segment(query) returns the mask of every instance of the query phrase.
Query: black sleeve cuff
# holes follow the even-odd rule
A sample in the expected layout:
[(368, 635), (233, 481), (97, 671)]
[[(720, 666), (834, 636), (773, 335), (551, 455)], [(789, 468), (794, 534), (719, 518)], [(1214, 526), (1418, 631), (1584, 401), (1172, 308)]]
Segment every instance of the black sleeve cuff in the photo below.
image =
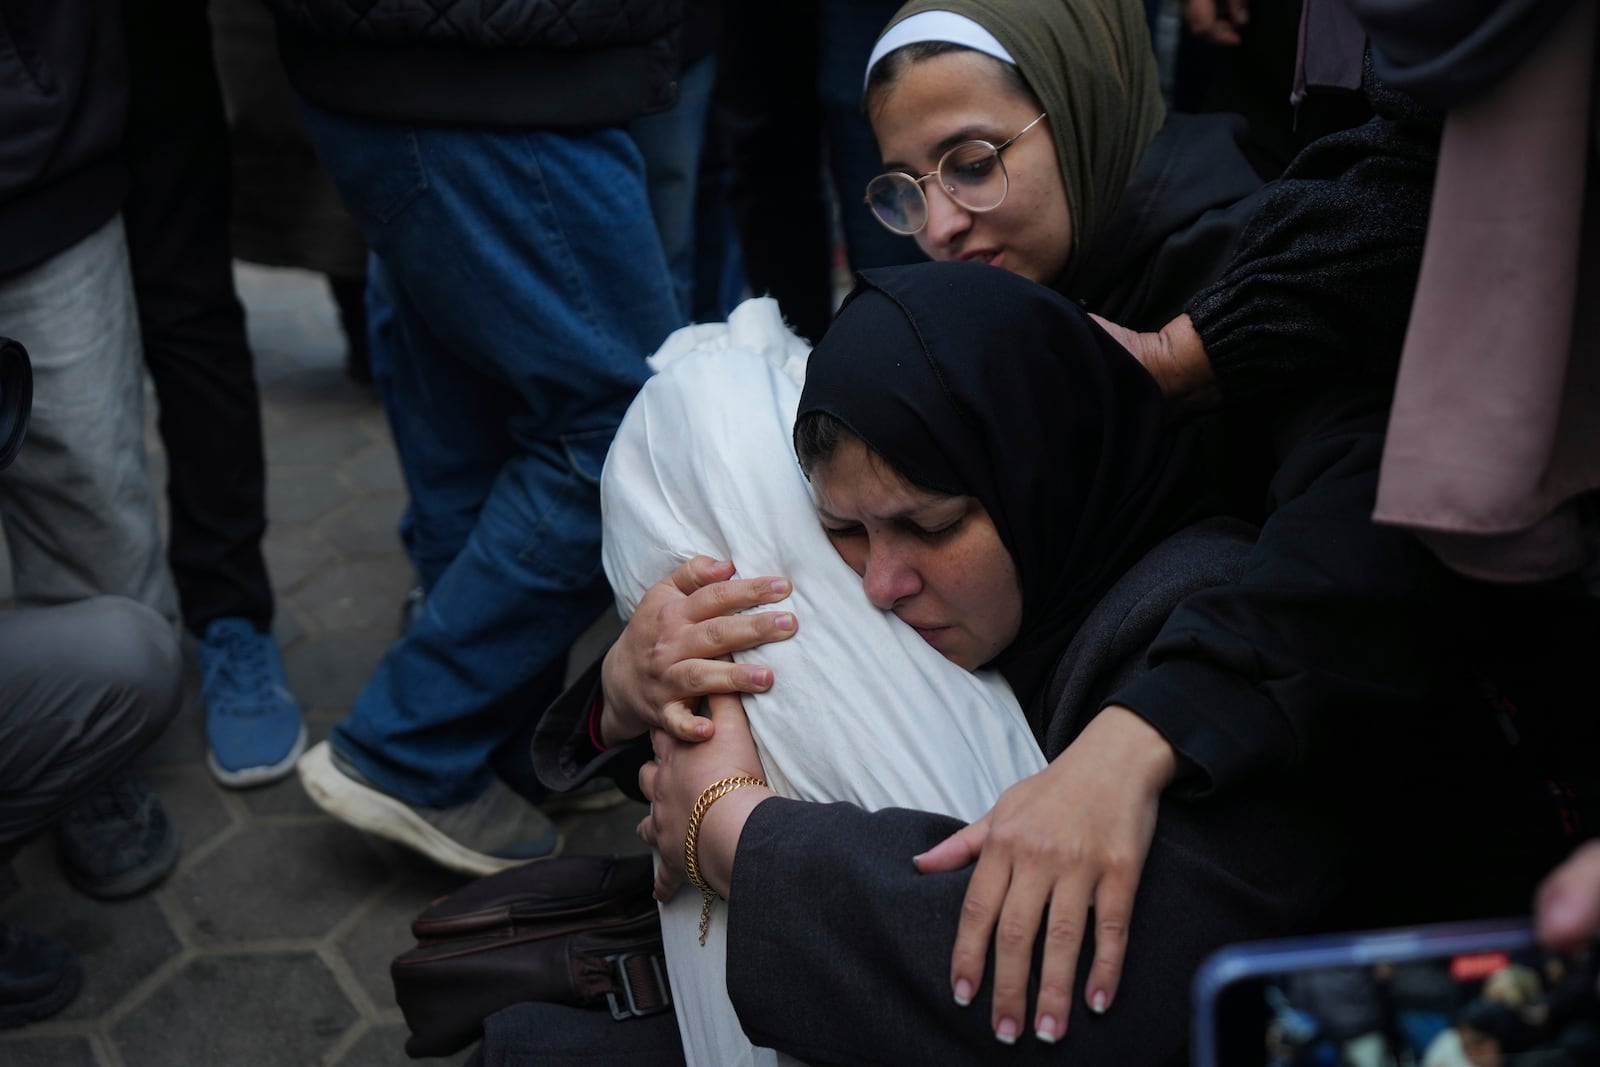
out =
[(602, 653), (544, 712), (536, 728), (532, 744), (532, 758), (535, 771), (542, 783), (550, 789), (561, 792), (568, 791), (598, 776), (610, 779), (625, 793), (636, 800), (644, 800), (638, 786), (638, 770), (651, 755), (648, 735), (602, 750), (594, 745), (589, 732), (589, 715), (595, 701), (601, 694), (600, 672), (604, 657)]
[(1107, 703), (1127, 707), (1161, 733), (1180, 757), (1180, 772), (1170, 789), (1178, 796), (1204, 797), (1263, 773), (1282, 767), (1292, 761), (1296, 745), (1283, 713), (1250, 685), (1198, 662), (1168, 661), (1140, 676), (1121, 688)]

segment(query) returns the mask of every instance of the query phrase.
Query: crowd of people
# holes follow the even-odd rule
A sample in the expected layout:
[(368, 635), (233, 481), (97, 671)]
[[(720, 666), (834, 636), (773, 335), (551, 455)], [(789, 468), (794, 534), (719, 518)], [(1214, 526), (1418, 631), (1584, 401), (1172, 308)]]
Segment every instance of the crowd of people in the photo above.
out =
[[(423, 0), (217, 2), (217, 47), (205, 0), (72, 0), (1, 22), (0, 143), (0, 331), (32, 360), (30, 437), (0, 487), (17, 600), (0, 653), (0, 855), (52, 827), (73, 884), (103, 898), (141, 893), (173, 868), (180, 848), (160, 801), (122, 768), (175, 714), (187, 642), (202, 682), (209, 768), (221, 786), (244, 789), (293, 774), (329, 814), (474, 876), (559, 853), (554, 812), (644, 798), (677, 1013), (639, 1021), (535, 1002), (486, 1021), (483, 1064), (585, 1052), (635, 1064), (975, 1062), (1000, 1043), (1027, 1062), (1183, 1063), (1189, 979), (1210, 951), (1243, 939), (1526, 911), (1535, 900), (1545, 941), (1569, 949), (1600, 929), (1600, 850), (1580, 847), (1584, 814), (1550, 799), (1590, 796), (1598, 749), (1583, 667), (1600, 637), (1600, 364), (1586, 339), (1594, 6), (1581, 0), (1516, 0), (1464, 10), (1443, 0), (1181, 0), (1192, 39), (1279, 56), (1250, 116), (1169, 108), (1146, 5), (1135, 0), (930, 0), (723, 5), (709, 0), (525, 0), (438, 17)], [(376, 384), (406, 480), (402, 541), (417, 577), (404, 629), (327, 740), (310, 747), (272, 635), (259, 398), (230, 268), (234, 253), (327, 273), (350, 345), (350, 375)], [(49, 1016), (79, 981), (68, 953), (27, 930), (0, 925), (0, 1027)], [(171, 522), (164, 542), (142, 441), (145, 374), (156, 387)], [(614, 645), (563, 692), (572, 642), (615, 602), (629, 621)], [(1487, 992), (1451, 1017), (1457, 1040), (1519, 1041)], [(835, 245), (856, 273), (834, 312)]]
[(1366, 1067), (1579, 1067), (1600, 1062), (1600, 1004), (1591, 952), (1587, 947), (1576, 954), (1526, 952), (1385, 963), (1324, 969), (1274, 978), (1264, 988), (1260, 1014), (1268, 1018), (1261, 1032), (1262, 1062), (1273, 1067), (1348, 1063)]

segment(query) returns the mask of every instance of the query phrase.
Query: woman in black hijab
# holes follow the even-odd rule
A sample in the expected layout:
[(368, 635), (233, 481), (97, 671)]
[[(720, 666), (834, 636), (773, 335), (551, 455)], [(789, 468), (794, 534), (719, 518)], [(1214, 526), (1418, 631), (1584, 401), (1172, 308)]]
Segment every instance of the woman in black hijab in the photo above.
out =
[[(943, 817), (787, 801), (756, 785), (737, 787), (714, 802), (699, 829), (698, 869), (730, 902), (729, 988), (738, 1007), (751, 975), (773, 966), (738, 930), (762, 921), (738, 908), (746, 868), (733, 862), (744, 835), (762, 836), (775, 814), (797, 849), (819, 831), (865, 855), (918, 856), (892, 876), (921, 886), (858, 883), (861, 872), (816, 866), (816, 891), (829, 900), (854, 883), (862, 895), (928, 907), (927, 947), (935, 959), (957, 945), (953, 981), (925, 966), (916, 973), (830, 974), (836, 958), (785, 959), (785, 974), (815, 970), (815, 981), (912, 995), (922, 1007), (883, 1021), (907, 1045), (897, 1061), (944, 1060), (972, 1041), (1072, 1040), (1074, 1049), (1115, 1048), (1102, 1062), (1155, 1063), (1181, 1049), (1186, 982), (1203, 953), (1230, 940), (1286, 932), (1326, 902), (1328, 861), (1306, 851), (1311, 836), (1293, 796), (1274, 796), (1272, 805), (1230, 802), (1157, 820), (1162, 793), (1179, 778), (1185, 760), (1157, 729), (1111, 697), (1178, 596), (1232, 576), (1248, 544), (1247, 532), (1223, 519), (1188, 525), (1204, 514), (1185, 437), (1164, 428), (1160, 393), (1147, 373), (1068, 299), (1007, 272), (949, 262), (867, 272), (811, 358), (795, 431), (799, 459), (812, 480), (822, 524), (876, 606), (897, 615), (946, 657), (969, 669), (992, 665), (1010, 681), (1052, 764), (1005, 793), (990, 815), (964, 828)], [(641, 832), (675, 868), (691, 811), (706, 788), (726, 777), (762, 775), (735, 699), (712, 699), (713, 739), (689, 746), (660, 737), (639, 781), (655, 808)], [(1110, 1007), (1134, 923), (1150, 927), (1135, 946), (1141, 990), (1112, 1027), (1069, 1020), (1074, 984), (1096, 1012)], [(1033, 1015), (950, 1010), (994, 989), (1025, 993), (1032, 972), (1042, 983)], [(1133, 906), (1153, 837), (1158, 881), (1149, 922)], [(962, 941), (955, 933), (963, 895), (989, 909), (989, 926)], [(833, 918), (855, 937), (890, 936), (854, 908)], [(806, 1060), (837, 1061), (838, 1049), (819, 1029), (816, 1049), (773, 1042)], [(902, 944), (870, 957), (892, 963), (917, 947)], [(1036, 973), (1033, 944), (1041, 925), (1050, 931)], [(984, 960), (995, 929), (1001, 932), (992, 969)]]
[(1188, 436), (1164, 429), (1160, 395), (1149, 375), (1076, 307), (1044, 289), (963, 263), (865, 272), (847, 302), (848, 318), (811, 356), (794, 434), (802, 467), (810, 474), (829, 460), (820, 443), (839, 439), (817, 426), (825, 419), (852, 435), (914, 486), (936, 494), (971, 497), (985, 508), (1017, 570), (1024, 594), (1021, 630), (997, 661), (1025, 708), (1096, 599), (1136, 560), (1197, 510)]

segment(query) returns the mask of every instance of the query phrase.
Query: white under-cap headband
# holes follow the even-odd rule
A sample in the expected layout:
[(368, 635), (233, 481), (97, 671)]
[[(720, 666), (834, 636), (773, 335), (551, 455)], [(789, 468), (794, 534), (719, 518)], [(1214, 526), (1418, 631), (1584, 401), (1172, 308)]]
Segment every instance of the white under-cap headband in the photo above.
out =
[(914, 14), (894, 25), (879, 38), (869, 58), (864, 76), (864, 88), (871, 71), (885, 55), (906, 45), (933, 41), (957, 44), (988, 55), (1003, 62), (1015, 65), (1013, 58), (992, 34), (970, 18), (950, 11), (934, 10)]

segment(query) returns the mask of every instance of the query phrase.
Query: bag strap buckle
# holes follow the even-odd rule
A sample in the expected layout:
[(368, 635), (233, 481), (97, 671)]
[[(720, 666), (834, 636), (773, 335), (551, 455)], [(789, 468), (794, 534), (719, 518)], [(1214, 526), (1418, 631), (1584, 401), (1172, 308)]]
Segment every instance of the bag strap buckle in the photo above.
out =
[(658, 952), (629, 952), (605, 956), (606, 962), (612, 966), (617, 977), (622, 1000), (615, 989), (607, 992), (606, 999), (613, 1018), (618, 1021), (649, 1016), (669, 1010), (672, 1006), (672, 996), (662, 955)]

